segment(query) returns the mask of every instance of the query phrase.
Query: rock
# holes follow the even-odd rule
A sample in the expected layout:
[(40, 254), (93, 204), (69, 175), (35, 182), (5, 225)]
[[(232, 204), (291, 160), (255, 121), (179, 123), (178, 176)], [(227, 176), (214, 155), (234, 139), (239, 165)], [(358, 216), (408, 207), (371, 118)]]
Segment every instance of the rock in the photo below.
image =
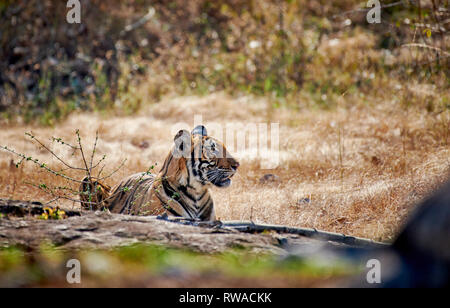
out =
[(380, 270), (381, 284), (367, 284), (366, 275), (357, 278), (350, 286), (357, 287), (409, 288), (449, 288), (450, 282), (450, 181), (445, 186), (433, 195), (421, 203), (391, 247), (367, 252), (359, 261), (373, 259), (380, 261), (381, 266)]
[(111, 214), (99, 212), (94, 212), (80, 216), (76, 216), (63, 220), (44, 221), (33, 218), (24, 219), (0, 219), (1, 246), (18, 245), (31, 248), (37, 248), (44, 242), (50, 241), (57, 246), (64, 248), (110, 248), (128, 245), (139, 242), (145, 243), (162, 244), (172, 247), (185, 248), (208, 253), (221, 252), (237, 246), (256, 251), (263, 251), (275, 253), (280, 252), (277, 239), (271, 236), (263, 235), (251, 235), (229, 230), (222, 230), (218, 232), (213, 228), (204, 228), (185, 225), (162, 220), (155, 217), (140, 217)]
[(178, 218), (172, 218), (161, 216), (132, 216), (99, 212), (86, 212), (66, 211), (68, 219), (52, 220), (40, 220), (35, 217), (43, 213), (43, 205), (39, 203), (16, 201), (0, 200), (0, 213), (6, 214), (6, 218), (0, 219), (0, 246), (18, 245), (32, 249), (37, 248), (44, 242), (68, 249), (79, 248), (110, 248), (138, 243), (147, 243), (160, 244), (171, 247), (190, 249), (206, 253), (223, 252), (231, 248), (242, 248), (257, 252), (268, 252), (276, 254), (284, 254), (288, 248), (298, 245), (306, 245), (330, 242), (338, 243), (345, 246), (378, 246), (371, 241), (310, 229), (299, 229), (280, 226), (259, 225), (249, 222), (201, 222)]
[(148, 141), (144, 140), (139, 140), (133, 139), (132, 141), (131, 139), (131, 144), (134, 146), (143, 150), (148, 149), (150, 147), (150, 143)]
[(139, 148), (144, 149), (145, 149), (149, 148), (150, 144), (148, 141), (143, 141), (139, 144)]
[(415, 212), (394, 243), (392, 249), (399, 261), (398, 265), (391, 267), (386, 275), (384, 286), (388, 287), (392, 286), (397, 287), (430, 287), (437, 288), (450, 286), (450, 182), (449, 182), (432, 196), (422, 202)]
[(304, 197), (306, 198), (302, 198), (297, 201), (297, 205), (301, 205), (310, 204), (311, 202), (310, 198)]
[(281, 182), (281, 178), (279, 176), (272, 174), (267, 174), (262, 177), (261, 177), (259, 181), (261, 185), (262, 184), (275, 183), (279, 183)]

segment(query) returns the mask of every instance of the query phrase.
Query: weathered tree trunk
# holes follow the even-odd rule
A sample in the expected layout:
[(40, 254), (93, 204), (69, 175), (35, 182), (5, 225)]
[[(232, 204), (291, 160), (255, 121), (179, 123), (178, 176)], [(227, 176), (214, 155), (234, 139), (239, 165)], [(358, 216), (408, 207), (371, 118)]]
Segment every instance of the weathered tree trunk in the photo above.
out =
[(43, 205), (36, 202), (31, 202), (0, 200), (0, 212), (7, 216), (0, 220), (0, 245), (4, 246), (13, 245), (20, 245), (33, 248), (38, 247), (43, 242), (48, 242), (58, 246), (70, 248), (79, 248), (90, 247), (99, 248), (120, 246), (140, 242), (155, 243), (198, 250), (204, 252), (211, 252), (224, 251), (229, 248), (238, 247), (275, 252), (282, 252), (284, 247), (301, 244), (310, 243), (332, 242), (340, 245), (360, 247), (376, 247), (383, 245), (373, 241), (310, 229), (292, 228), (281, 226), (259, 225), (248, 222), (220, 222), (208, 223), (176, 218), (131, 216), (111, 214), (102, 212), (88, 212), (66, 211), (68, 218), (61, 220), (40, 220), (35, 217), (44, 213)]

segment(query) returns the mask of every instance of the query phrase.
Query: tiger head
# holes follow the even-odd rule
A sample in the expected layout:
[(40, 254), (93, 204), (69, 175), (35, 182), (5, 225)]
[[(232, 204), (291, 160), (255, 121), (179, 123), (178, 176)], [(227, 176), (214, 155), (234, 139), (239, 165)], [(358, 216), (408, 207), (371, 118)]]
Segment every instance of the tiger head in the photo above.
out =
[(212, 137), (208, 136), (206, 128), (201, 125), (195, 128), (191, 133), (185, 130), (180, 130), (174, 139), (175, 145), (173, 155), (178, 158), (185, 160), (188, 174), (202, 185), (214, 185), (218, 187), (227, 187), (231, 185), (231, 179), (235, 174), (240, 164), (227, 150), (223, 143)]
[(100, 210), (107, 207), (108, 200), (111, 189), (111, 187), (100, 182), (96, 179), (91, 177), (85, 177), (81, 182), (79, 190), (80, 194), (79, 194), (82, 207), (86, 210)]

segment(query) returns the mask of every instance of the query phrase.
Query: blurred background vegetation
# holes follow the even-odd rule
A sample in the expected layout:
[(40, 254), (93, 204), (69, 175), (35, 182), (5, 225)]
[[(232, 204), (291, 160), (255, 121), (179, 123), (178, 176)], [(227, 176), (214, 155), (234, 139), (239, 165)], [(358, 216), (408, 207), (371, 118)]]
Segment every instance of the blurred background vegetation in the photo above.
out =
[[(383, 1), (382, 23), (370, 25), (366, 20), (366, 0), (327, 1), (293, 0), (176, 0), (82, 1), (82, 24), (66, 23), (66, 1), (34, 0), (1, 0), (0, 5), (0, 112), (2, 122), (37, 122), (49, 126), (76, 110), (132, 114), (145, 104), (157, 103), (164, 95), (202, 95), (223, 90), (233, 95), (249, 94), (269, 96), (274, 106), (286, 106), (290, 108), (333, 108), (344, 95), (346, 104), (377, 104), (384, 95), (396, 94), (404, 107), (422, 108), (428, 112), (439, 112), (449, 108), (449, 52), (448, 29), (450, 17), (447, 0)], [(408, 85), (426, 84), (431, 86), (431, 94), (416, 100)], [(127, 27), (147, 15), (152, 18), (129, 32)]]
[(109, 250), (91, 249), (67, 251), (43, 244), (41, 248), (31, 253), (22, 247), (0, 248), (0, 287), (68, 287), (66, 277), (68, 269), (66, 265), (69, 259), (78, 259), (83, 266), (81, 284), (71, 286), (78, 287), (165, 287), (200, 288), (223, 287), (310, 287), (333, 286), (363, 272), (363, 265), (341, 260), (328, 260), (317, 258), (282, 257), (236, 249), (222, 254), (208, 254), (192, 251), (142, 244), (122, 247)]

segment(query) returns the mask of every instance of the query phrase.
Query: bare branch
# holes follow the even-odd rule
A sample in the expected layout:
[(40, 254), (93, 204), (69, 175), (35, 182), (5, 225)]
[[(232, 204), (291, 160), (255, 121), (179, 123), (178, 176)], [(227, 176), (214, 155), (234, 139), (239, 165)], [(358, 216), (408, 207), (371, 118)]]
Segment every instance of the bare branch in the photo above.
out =
[(447, 57), (449, 57), (450, 55), (450, 53), (443, 50), (437, 47), (432, 46), (424, 44), (416, 43), (409, 43), (411, 44), (406, 44), (402, 45), (402, 47), (406, 47), (411, 48), (415, 47), (416, 48), (420, 48), (427, 49), (435, 51), (439, 53), (441, 53)]
[(93, 166), (94, 154), (95, 156), (97, 144), (99, 136), (99, 134), (97, 130), (96, 132), (96, 138), (94, 144), (90, 161), (90, 172), (92, 172)]
[(84, 153), (82, 145), (81, 140), (79, 129), (77, 129), (76, 132), (77, 137), (79, 146), (79, 149), (81, 153), (84, 164), (86, 169), (85, 170), (89, 179), (91, 179), (91, 173), (88, 166)]
[(82, 181), (74, 179), (60, 172), (55, 171), (47, 166), (45, 163), (41, 163), (38, 159), (33, 159), (32, 157), (28, 157), (23, 154), (17, 153), (16, 151), (5, 146), (0, 146), (0, 149), (2, 149), (22, 158), (27, 161), (30, 161), (37, 165), (41, 168), (44, 169), (50, 173), (57, 176), (64, 178), (64, 179), (78, 183), (82, 183)]
[(50, 149), (45, 145), (31, 133), (25, 133), (25, 135), (26, 135), (36, 142), (53, 156), (59, 161), (64, 164), (64, 165), (70, 169), (77, 170), (86, 170), (83, 168), (75, 167), (68, 164), (58, 156)]
[(124, 30), (121, 31), (120, 36), (123, 36), (136, 29), (142, 26), (152, 19), (151, 18), (155, 15), (155, 9), (152, 7), (151, 6), (148, 10), (147, 14), (145, 15), (136, 22), (130, 25), (127, 25)]
[(97, 179), (100, 181), (105, 180), (111, 177), (115, 174), (121, 169), (122, 169), (125, 164), (125, 162), (128, 160), (126, 159), (125, 159), (118, 168), (108, 175), (102, 178)]
[(61, 139), (63, 138), (58, 138), (52, 137), (52, 141), (56, 141), (58, 143), (69, 147), (75, 151), (80, 149), (79, 148), (68, 143), (63, 140)]
[[(96, 181), (94, 187), (88, 185), (87, 191), (74, 189), (69, 186), (53, 186), (45, 184), (39, 184), (24, 182), (26, 184), (34, 187), (53, 197), (49, 204), (57, 201), (61, 199), (67, 200), (87, 206), (98, 208), (105, 204), (104, 202), (113, 198), (120, 192), (114, 194), (108, 195), (106, 200), (102, 200), (95, 198), (99, 191), (100, 186), (104, 186), (99, 182), (110, 178), (115, 174), (125, 165), (126, 159), (113, 171), (109, 174), (103, 177), (101, 175), (107, 165), (106, 163), (102, 166), (97, 178), (93, 178), (93, 171), (103, 163), (106, 159), (106, 154), (94, 165), (95, 156), (97, 149), (99, 138), (99, 134), (97, 130), (96, 136), (89, 162), (87, 161), (80, 134), (80, 130), (77, 128), (76, 133), (78, 146), (73, 146), (59, 138), (52, 137), (52, 140), (62, 145), (67, 146), (74, 150), (74, 154), (78, 151), (80, 152), (85, 168), (75, 167), (65, 161), (46, 145), (34, 136), (32, 132), (25, 134), (34, 141), (36, 145), (44, 149), (65, 166), (58, 171), (55, 171), (44, 163), (30, 156), (27, 156), (5, 146), (0, 146), (0, 148), (13, 154), (21, 158), (20, 162), (16, 164), (17, 167), (25, 161), (31, 161), (45, 171), (71, 182), (81, 184), (83, 188), (86, 181), (74, 179), (63, 172), (70, 170), (81, 171), (85, 172), (88, 178), (88, 184), (93, 183), (93, 179)], [(73, 196), (83, 197), (87, 195), (87, 198), (74, 198)], [(153, 169), (153, 165), (144, 175)]]
[(78, 203), (83, 203), (91, 205), (95, 205), (98, 203), (92, 202), (83, 202), (80, 200), (76, 200), (78, 199), (71, 198), (66, 195), (59, 195), (57, 194), (44, 184), (38, 185), (39, 184), (29, 183), (24, 183), (26, 184), (36, 188), (56, 198), (61, 199), (72, 201)]

